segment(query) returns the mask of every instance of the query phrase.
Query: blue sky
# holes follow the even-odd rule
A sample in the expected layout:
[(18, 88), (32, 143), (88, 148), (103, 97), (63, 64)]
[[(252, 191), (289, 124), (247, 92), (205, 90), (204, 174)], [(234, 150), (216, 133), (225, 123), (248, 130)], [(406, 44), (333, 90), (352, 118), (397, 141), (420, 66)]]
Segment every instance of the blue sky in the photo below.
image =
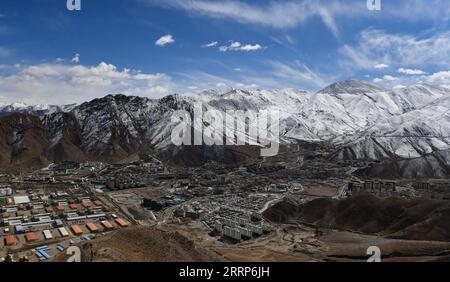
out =
[(274, 1), (252, 0), (245, 1), (231, 0), (81, 0), (82, 11), (68, 11), (65, 0), (16, 0), (0, 2), (0, 103), (19, 101), (30, 103), (66, 103), (79, 102), (117, 92), (157, 98), (172, 93), (190, 93), (212, 88), (226, 89), (232, 87), (273, 89), (278, 88), (295, 88), (315, 91), (335, 81), (347, 79), (362, 79), (391, 88), (422, 82), (450, 85), (450, 3), (446, 0), (382, 0), (382, 11), (368, 11), (365, 0), (298, 0)]

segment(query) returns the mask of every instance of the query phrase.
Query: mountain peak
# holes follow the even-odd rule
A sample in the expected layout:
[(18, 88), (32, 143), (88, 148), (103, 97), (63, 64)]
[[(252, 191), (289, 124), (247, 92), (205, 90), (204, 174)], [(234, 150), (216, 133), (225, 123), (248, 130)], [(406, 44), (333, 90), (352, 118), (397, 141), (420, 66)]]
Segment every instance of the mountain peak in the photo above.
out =
[(370, 84), (364, 81), (354, 80), (346, 80), (344, 81), (338, 82), (330, 85), (318, 92), (318, 93), (323, 94), (362, 94), (380, 92), (385, 91), (383, 88)]

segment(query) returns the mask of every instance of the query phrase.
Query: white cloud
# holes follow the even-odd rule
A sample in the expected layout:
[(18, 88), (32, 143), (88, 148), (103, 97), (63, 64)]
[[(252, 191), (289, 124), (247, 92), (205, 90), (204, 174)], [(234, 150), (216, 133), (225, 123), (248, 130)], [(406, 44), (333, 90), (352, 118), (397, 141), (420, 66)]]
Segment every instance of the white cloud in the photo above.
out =
[(385, 75), (384, 77), (383, 75), (383, 80), (388, 81), (394, 81), (398, 79), (399, 78), (394, 77), (390, 75)]
[(239, 42), (232, 41), (228, 46), (222, 46), (218, 49), (222, 52), (233, 51), (246, 51), (244, 52), (257, 51), (263, 49), (263, 47), (259, 44), (253, 44), (255, 45), (249, 44), (243, 45)]
[(378, 83), (386, 82), (390, 82), (397, 81), (399, 78), (389, 75), (385, 75), (381, 78), (377, 78), (373, 79), (373, 82)]
[(346, 65), (364, 69), (371, 69), (375, 62), (382, 62), (399, 67), (408, 66), (446, 66), (450, 65), (450, 32), (438, 33), (425, 38), (419, 38), (411, 35), (393, 34), (384, 33), (384, 31), (371, 29), (361, 32), (358, 44), (354, 46), (345, 45), (340, 49), (340, 53), (344, 56), (345, 60), (343, 61)]
[(155, 43), (155, 45), (162, 47), (167, 45), (170, 44), (174, 43), (176, 41), (173, 38), (173, 36), (169, 34), (169, 35), (162, 36), (162, 37), (158, 39)]
[(384, 69), (389, 68), (389, 65), (385, 64), (377, 64), (373, 67), (376, 69)]
[(90, 67), (79, 65), (74, 66), (57, 63), (15, 67), (14, 74), (0, 75), (0, 92), (4, 98), (10, 102), (21, 101), (31, 104), (40, 104), (44, 103), (59, 104), (64, 104), (76, 102), (81, 102), (104, 96), (113, 93), (122, 93), (132, 95), (145, 96), (155, 98), (170, 94), (173, 84), (170, 77), (164, 74), (150, 74), (128, 69), (119, 70), (114, 65), (103, 62), (95, 66)]
[(372, 80), (374, 81), (372, 82), (379, 83), (383, 82), (383, 79), (380, 78), (376, 78)]
[(78, 54), (75, 54), (71, 61), (74, 63), (79, 63), (80, 61), (80, 54), (76, 53)]
[(399, 67), (398, 72), (402, 74), (413, 75), (423, 75), (427, 73), (423, 71), (418, 69), (410, 69), (400, 68)]
[(218, 43), (217, 41), (213, 41), (213, 42), (206, 44), (205, 44), (200, 47), (205, 48), (210, 48), (215, 47), (219, 44)]
[(243, 46), (239, 49), (242, 51), (255, 51), (259, 50), (263, 48), (260, 44), (250, 45), (252, 44), (248, 44)]
[(64, 62), (66, 60), (62, 58), (56, 58), (55, 62), (60, 63)]
[(450, 81), (450, 71), (442, 71), (433, 74), (427, 77), (428, 81), (436, 83), (449, 83)]

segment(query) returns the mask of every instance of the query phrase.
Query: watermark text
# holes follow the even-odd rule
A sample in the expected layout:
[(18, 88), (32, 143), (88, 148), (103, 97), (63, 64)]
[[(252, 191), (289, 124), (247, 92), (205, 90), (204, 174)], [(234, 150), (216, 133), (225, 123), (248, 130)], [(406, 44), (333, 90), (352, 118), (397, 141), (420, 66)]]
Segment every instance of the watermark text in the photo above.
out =
[(81, 9), (81, 0), (67, 0), (67, 4), (66, 5), (68, 10), (71, 11), (80, 11)]
[(261, 147), (261, 156), (268, 157), (277, 155), (279, 151), (280, 119), (280, 113), (277, 111), (272, 111), (266, 110), (257, 112), (228, 110), (224, 112), (215, 109), (203, 107), (202, 103), (195, 103), (193, 113), (181, 110), (176, 112), (172, 115), (172, 121), (178, 125), (173, 129), (171, 136), (172, 143), (177, 146), (198, 146), (202, 145), (213, 146), (235, 146), (252, 145)]

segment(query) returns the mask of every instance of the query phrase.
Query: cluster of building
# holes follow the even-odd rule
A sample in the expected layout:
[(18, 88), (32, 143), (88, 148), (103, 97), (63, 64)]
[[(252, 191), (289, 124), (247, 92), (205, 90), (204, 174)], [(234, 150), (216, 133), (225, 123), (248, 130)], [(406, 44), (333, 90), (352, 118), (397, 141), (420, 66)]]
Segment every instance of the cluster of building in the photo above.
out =
[(210, 230), (212, 235), (218, 235), (224, 241), (238, 242), (242, 240), (249, 240), (271, 232), (269, 225), (264, 222), (261, 213), (267, 203), (278, 198), (272, 195), (266, 194), (242, 194), (234, 194), (214, 195), (186, 204), (175, 210), (173, 215), (176, 217), (193, 219), (202, 221)]
[(181, 204), (185, 201), (182, 197), (176, 196), (166, 196), (166, 197), (155, 199), (144, 198), (143, 201), (142, 206), (156, 212), (160, 211), (168, 207)]
[(431, 199), (444, 200), (450, 200), (450, 180), (430, 180), (428, 181), (416, 181), (410, 184), (417, 193), (419, 197)]
[(124, 165), (120, 164), (115, 164), (107, 166), (106, 168), (100, 171), (92, 181), (94, 184), (107, 186), (106, 187), (111, 190), (120, 190), (151, 186), (163, 175), (167, 175), (168, 173), (167, 167), (165, 166), (159, 161), (151, 157), (147, 162), (141, 160), (133, 163)]
[(353, 181), (348, 183), (347, 190), (347, 195), (352, 195), (363, 192), (374, 194), (381, 197), (385, 197), (398, 196), (396, 188), (396, 182), (388, 180), (369, 180), (365, 181)]
[(217, 217), (215, 221), (214, 228), (214, 232), (220, 235), (223, 240), (230, 240), (233, 242), (239, 242), (242, 240), (248, 240), (256, 238), (271, 232), (271, 229), (269, 225), (263, 223), (259, 220), (254, 221), (251, 215), (247, 215), (242, 217), (237, 217), (231, 212), (228, 217)]
[(352, 181), (348, 183), (346, 193), (348, 196), (363, 192), (374, 194), (380, 197), (389, 197), (398, 196), (411, 198), (416, 197), (427, 199), (442, 200), (450, 200), (450, 181), (448, 180), (409, 181), (377, 180), (366, 180), (364, 181)]
[(8, 185), (0, 185), (0, 197), (2, 197), (11, 196), (13, 192), (11, 187)]
[[(43, 242), (50, 244), (56, 241), (65, 240), (71, 240), (75, 237), (80, 237), (86, 240), (91, 240), (93, 236), (119, 228), (123, 228), (131, 225), (128, 221), (116, 215), (112, 209), (87, 189), (71, 187), (64, 190), (59, 190), (31, 188), (26, 191), (18, 190), (0, 198), (0, 250), (4, 251), (11, 249), (18, 251), (27, 246), (33, 246)], [(50, 259), (48, 251), (44, 250), (41, 252), (35, 251), (38, 260)]]

